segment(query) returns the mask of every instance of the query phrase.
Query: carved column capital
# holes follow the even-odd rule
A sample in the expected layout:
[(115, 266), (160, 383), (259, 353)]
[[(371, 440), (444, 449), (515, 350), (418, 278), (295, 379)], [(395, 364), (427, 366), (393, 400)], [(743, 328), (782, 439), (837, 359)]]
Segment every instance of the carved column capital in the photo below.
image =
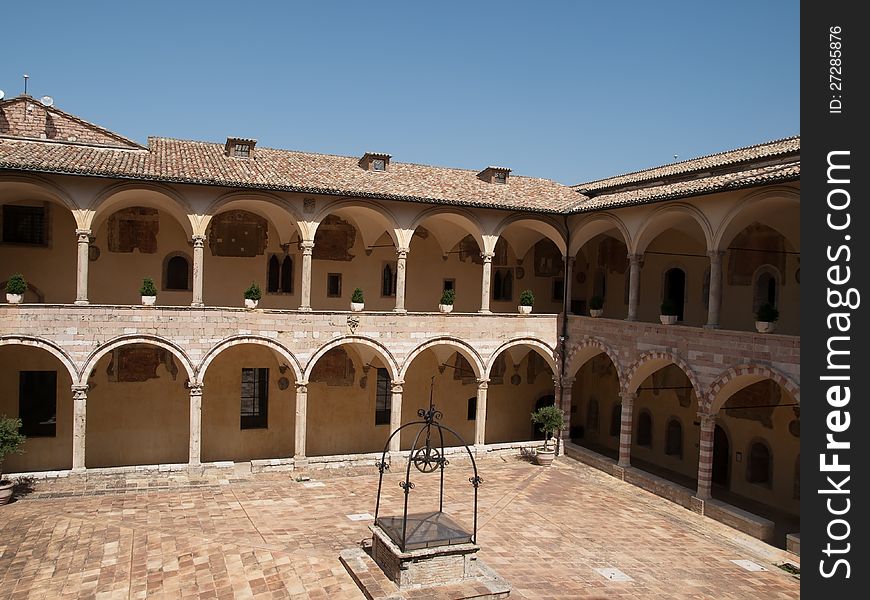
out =
[(711, 429), (715, 426), (716, 420), (716, 415), (706, 414), (699, 414), (700, 421), (702, 429)]
[(406, 259), (409, 252), (409, 249), (405, 248), (397, 248), (396, 251), (397, 258), (400, 260), (404, 260)]
[(90, 242), (92, 231), (89, 229), (76, 229), (77, 242), (80, 244), (89, 244)]
[(480, 255), (484, 262), (485, 263), (491, 263), (494, 256), (494, 252), (481, 252)]
[(628, 391), (624, 391), (620, 394), (623, 404), (633, 403), (637, 397), (637, 393)]
[(477, 381), (479, 390), (484, 390), (488, 389), (488, 385), (490, 380), (487, 378), (478, 378)]
[(300, 247), (303, 251), (303, 255), (308, 255), (308, 256), (312, 255), (314, 246), (315, 245), (314, 241), (304, 240), (300, 242)]
[(725, 251), (719, 250), (708, 250), (706, 254), (710, 258), (711, 262), (721, 262)]
[(567, 263), (568, 264), (573, 268), (573, 266), (576, 261), (576, 257), (574, 256), (566, 256), (562, 256), (563, 263)]
[(200, 234), (196, 234), (191, 237), (194, 248), (203, 248), (205, 243), (205, 236)]
[(391, 384), (391, 393), (396, 394), (403, 394), (403, 387), (404, 381), (393, 381)]
[(87, 385), (72, 385), (71, 388), (73, 395), (74, 401), (83, 401), (87, 399), (87, 391), (90, 387)]
[(641, 266), (643, 263), (644, 256), (642, 252), (638, 254), (628, 254), (628, 259), (631, 265), (637, 264), (635, 265)]
[(202, 396), (204, 386), (200, 384), (194, 384), (188, 383), (189, 393), (192, 396)]
[(305, 382), (297, 382), (295, 383), (296, 391), (297, 394), (307, 394), (308, 390), (308, 383), (307, 381)]

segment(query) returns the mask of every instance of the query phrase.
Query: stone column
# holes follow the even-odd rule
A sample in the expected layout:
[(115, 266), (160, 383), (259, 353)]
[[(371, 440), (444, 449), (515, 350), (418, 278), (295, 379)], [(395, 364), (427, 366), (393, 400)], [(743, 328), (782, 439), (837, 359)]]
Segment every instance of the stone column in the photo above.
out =
[(406, 312), (405, 305), (406, 271), (406, 260), (409, 249), (397, 249), (397, 268), (396, 291), (396, 302), (394, 310), (396, 312), (402, 313)]
[(189, 466), (199, 466), (201, 463), (201, 433), (202, 421), (201, 417), (202, 413), (202, 385), (189, 385), (190, 409), (189, 444)]
[(71, 385), (73, 396), (73, 418), (72, 467), (73, 471), (85, 471), (86, 432), (86, 409), (88, 385)]
[(481, 313), (490, 313), (490, 299), (491, 277), (491, 269), (494, 253), (490, 252), (482, 252), (480, 255), (483, 260), (482, 282), (481, 295), (481, 307), (479, 311)]
[(296, 383), (296, 394), (295, 403), (296, 407), (295, 418), (295, 444), (294, 461), (298, 464), (300, 460), (304, 461), (306, 457), (307, 414), (307, 402), (308, 398), (307, 381)]
[[(403, 381), (393, 381), (391, 384), (391, 401), (390, 424), (390, 435), (401, 427), (403, 391)], [(400, 435), (391, 438), (389, 449), (391, 453), (400, 451)]]
[(481, 379), (476, 380), (478, 381), (475, 427), (475, 445), (482, 447), (485, 443), (486, 412), (487, 406), (487, 392), (489, 379)]
[(708, 302), (708, 316), (707, 323), (705, 327), (715, 329), (719, 328), (719, 315), (721, 303), (722, 291), (722, 259), (724, 252), (720, 251), (708, 251), (707, 254), (710, 259), (710, 280)]
[[(561, 388), (561, 398), (560, 409), (562, 410), (566, 425), (561, 434), (561, 438), (563, 442), (570, 441), (571, 415), (572, 397), (572, 388), (575, 381), (573, 377), (566, 377), (561, 379), (560, 385), (556, 389), (557, 393)], [(557, 399), (560, 397), (557, 394)]]
[(640, 291), (640, 281), (642, 258), (642, 254), (628, 254), (630, 264), (629, 299), (628, 315), (626, 320), (631, 321), (638, 321), (637, 317)]
[(77, 243), (77, 259), (76, 294), (75, 305), (85, 305), (89, 304), (88, 297), (88, 275), (89, 249), (91, 230), (80, 229), (76, 229)]
[(310, 302), (311, 288), (312, 264), (312, 256), (314, 245), (314, 241), (301, 241), (300, 246), (303, 252), (302, 267), (301, 296), (301, 304), (299, 308), (300, 311), (312, 311)]
[(203, 306), (203, 276), (204, 246), (205, 236), (201, 235), (195, 235), (192, 237), (193, 247), (193, 268), (192, 299), (191, 306), (195, 307), (199, 307)]
[(713, 453), (714, 447), (715, 415), (701, 415), (701, 426), (700, 433), (697, 493), (696, 497), (703, 500), (710, 499), (711, 493)]
[(636, 394), (632, 392), (622, 392), (621, 423), (619, 445), (619, 455), (618, 465), (621, 467), (629, 467), (631, 450), (632, 438), (633, 405), (636, 398)]
[(574, 265), (576, 261), (575, 257), (562, 256), (562, 258), (567, 267), (565, 274), (564, 288), (565, 298), (564, 300), (565, 304), (565, 310), (566, 314), (571, 314), (572, 289), (573, 271)]

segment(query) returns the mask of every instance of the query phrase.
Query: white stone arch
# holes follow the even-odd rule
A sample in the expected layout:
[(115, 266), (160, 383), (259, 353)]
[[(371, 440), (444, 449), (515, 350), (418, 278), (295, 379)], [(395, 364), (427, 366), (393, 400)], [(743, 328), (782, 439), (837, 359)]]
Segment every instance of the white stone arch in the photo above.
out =
[(0, 175), (0, 184), (7, 183), (12, 183), (33, 186), (51, 198), (58, 204), (68, 209), (73, 214), (78, 228), (85, 228), (85, 223), (83, 213), (85, 207), (79, 206), (68, 192), (58, 185), (51, 181), (43, 177), (32, 174), (10, 173), (4, 173)]
[(76, 365), (72, 359), (61, 347), (50, 341), (35, 336), (19, 335), (4, 335), (0, 337), (0, 346), (9, 345), (19, 345), (33, 347), (41, 349), (47, 352), (59, 360), (69, 373), (73, 386), (79, 383), (79, 374)]
[(402, 247), (402, 241), (398, 235), (402, 229), (396, 217), (386, 206), (373, 201), (357, 199), (343, 199), (335, 202), (325, 204), (312, 220), (308, 222), (309, 235), (313, 241), (320, 223), (328, 216), (332, 214), (346, 220), (350, 220), (362, 236), (363, 243), (367, 248), (373, 245), (384, 231), (389, 235), (396, 248)]
[(618, 231), (627, 250), (633, 248), (633, 242), (627, 226), (617, 215), (610, 213), (594, 213), (577, 222), (571, 227), (570, 244), (568, 251), (568, 256), (576, 256), (583, 246), (599, 234), (605, 234), (614, 229)]
[[(414, 231), (425, 222), (431, 220), (441, 220), (463, 231), (474, 238), (482, 252), (486, 249), (483, 234), (483, 226), (475, 214), (465, 209), (453, 207), (436, 206), (420, 213), (410, 224), (409, 229)], [(465, 236), (450, 235), (450, 231), (437, 231), (442, 228), (426, 225), (426, 228), (432, 232), (444, 252), (448, 252)]]
[(457, 338), (449, 337), (445, 336), (428, 340), (415, 348), (406, 358), (400, 370), (400, 379), (404, 380), (415, 358), (426, 350), (439, 346), (446, 346), (461, 354), (469, 363), (474, 371), (476, 378), (481, 379), (485, 370), (485, 366), (483, 360), (478, 353), (472, 346)]
[(682, 226), (687, 222), (696, 224), (702, 232), (706, 250), (712, 248), (713, 240), (712, 228), (706, 216), (701, 210), (689, 204), (683, 203), (673, 203), (656, 208), (646, 217), (633, 239), (633, 248), (629, 248), (631, 254), (642, 254), (653, 240), (660, 234), (670, 228)]
[[(510, 244), (518, 258), (523, 258), (539, 239), (537, 235), (547, 238), (556, 245), (563, 257), (567, 255), (566, 233), (564, 228), (564, 224), (559, 222), (553, 217), (541, 215), (531, 215), (523, 213), (515, 213), (508, 216), (497, 225), (492, 234), (495, 239), (502, 238)], [(524, 229), (528, 231), (520, 233), (516, 229)]]
[(302, 225), (302, 219), (292, 204), (278, 195), (262, 191), (245, 191), (239, 190), (224, 194), (215, 199), (208, 207), (203, 215), (197, 217), (196, 234), (206, 235), (210, 224), (214, 217), (224, 212), (235, 210), (243, 210), (257, 215), (269, 221), (278, 233), (280, 245), (288, 244), (296, 232), (303, 240), (307, 232)]
[(489, 378), (492, 369), (497, 359), (501, 353), (513, 347), (520, 346), (527, 346), (538, 353), (546, 361), (552, 372), (554, 378), (558, 380), (560, 376), (560, 371), (559, 366), (555, 359), (555, 350), (546, 343), (540, 340), (533, 338), (517, 338), (504, 343), (493, 352), (486, 363), (485, 372), (485, 378)]
[(684, 373), (692, 386), (700, 410), (703, 400), (703, 390), (696, 374), (686, 362), (676, 354), (671, 352), (652, 351), (643, 354), (627, 371), (623, 392), (635, 393), (643, 381), (652, 374), (669, 365), (675, 365)]
[(699, 412), (703, 414), (716, 415), (721, 408), (734, 394), (747, 387), (764, 380), (771, 380), (778, 384), (794, 401), (800, 404), (800, 389), (799, 384), (777, 369), (769, 365), (754, 363), (746, 363), (729, 368), (720, 374), (710, 385), (699, 408)]
[(381, 343), (373, 339), (363, 336), (352, 335), (335, 338), (322, 346), (314, 353), (307, 363), (304, 369), (302, 381), (309, 381), (313, 368), (321, 357), (328, 352), (343, 345), (356, 345), (365, 346), (377, 356), (379, 357), (389, 372), (391, 381), (400, 381), (398, 363), (390, 351)]
[[(134, 206), (143, 206), (156, 209), (167, 213), (175, 219), (185, 232), (187, 237), (191, 238), (194, 232), (191, 216), (195, 212), (185, 198), (174, 189), (166, 185), (154, 182), (141, 182), (137, 181), (112, 184), (99, 192), (94, 199), (89, 208), (84, 229), (89, 229), (95, 234), (113, 213), (123, 208)], [(165, 199), (169, 200), (168, 204)]]
[(100, 359), (114, 349), (125, 345), (144, 344), (160, 347), (172, 353), (181, 363), (188, 375), (188, 379), (192, 383), (197, 381), (196, 375), (189, 357), (184, 350), (173, 342), (159, 336), (143, 334), (131, 334), (117, 337), (108, 341), (93, 351), (89, 356), (79, 374), (79, 379), (82, 384), (86, 384), (90, 374), (97, 365)]
[[(799, 216), (800, 202), (800, 195), (799, 191), (789, 187), (777, 186), (752, 192), (748, 194), (729, 211), (716, 230), (713, 239), (713, 249), (718, 250), (725, 250), (734, 238), (749, 225), (753, 222), (757, 221), (777, 231), (796, 249), (800, 249), (800, 220)], [(787, 210), (798, 210), (795, 221), (791, 227), (783, 227), (782, 213)]]
[(601, 340), (593, 337), (588, 337), (584, 336), (580, 342), (572, 347), (567, 355), (565, 363), (565, 377), (573, 377), (582, 368), (584, 364), (594, 357), (602, 353), (607, 355), (616, 370), (620, 389), (622, 389), (624, 384), (624, 369), (619, 358), (618, 352)]
[(285, 346), (273, 339), (261, 336), (249, 335), (239, 335), (224, 339), (210, 349), (201, 362), (197, 370), (197, 380), (200, 385), (204, 384), (205, 375), (210, 364), (221, 352), (235, 346), (242, 345), (258, 345), (268, 347), (286, 360), (293, 371), (296, 383), (303, 381), (302, 369), (296, 356)]

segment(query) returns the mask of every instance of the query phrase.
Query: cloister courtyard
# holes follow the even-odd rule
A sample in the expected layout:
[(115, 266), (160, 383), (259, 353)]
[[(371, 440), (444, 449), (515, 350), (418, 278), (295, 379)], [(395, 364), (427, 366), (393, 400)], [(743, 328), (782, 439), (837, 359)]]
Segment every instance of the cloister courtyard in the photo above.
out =
[[(252, 474), (243, 462), (233, 467), (158, 473), (95, 474), (22, 482), (13, 503), (2, 508), (0, 523), (0, 597), (11, 598), (326, 598), (335, 600), (365, 598), (338, 558), (341, 551), (369, 540), (378, 476), (375, 466)], [(777, 565), (799, 563), (799, 558), (563, 455), (549, 469), (535, 465), (512, 451), (478, 458), (483, 484), (480, 488), (479, 535), (482, 559), (513, 585), (511, 598), (718, 598), (799, 598), (799, 579)], [(466, 463), (457, 459), (447, 469), (445, 511), (466, 522), (471, 517)], [(401, 491), (395, 480), (385, 483), (386, 511), (399, 508)], [(424, 487), (413, 499), (428, 502)], [(623, 573), (631, 581), (617, 581)]]

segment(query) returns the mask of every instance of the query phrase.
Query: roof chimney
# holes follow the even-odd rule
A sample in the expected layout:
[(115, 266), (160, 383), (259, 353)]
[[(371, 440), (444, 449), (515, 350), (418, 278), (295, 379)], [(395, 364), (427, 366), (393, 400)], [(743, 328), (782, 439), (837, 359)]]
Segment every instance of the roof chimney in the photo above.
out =
[(228, 137), (225, 146), (225, 155), (229, 157), (242, 158), (253, 158), (254, 148), (257, 142), (255, 139)]
[(478, 178), (488, 183), (505, 184), (507, 183), (508, 177), (511, 169), (504, 167), (494, 166), (490, 166), (478, 173)]
[(384, 172), (388, 170), (391, 154), (370, 152), (366, 152), (361, 158), (358, 163), (360, 167), (367, 171)]

